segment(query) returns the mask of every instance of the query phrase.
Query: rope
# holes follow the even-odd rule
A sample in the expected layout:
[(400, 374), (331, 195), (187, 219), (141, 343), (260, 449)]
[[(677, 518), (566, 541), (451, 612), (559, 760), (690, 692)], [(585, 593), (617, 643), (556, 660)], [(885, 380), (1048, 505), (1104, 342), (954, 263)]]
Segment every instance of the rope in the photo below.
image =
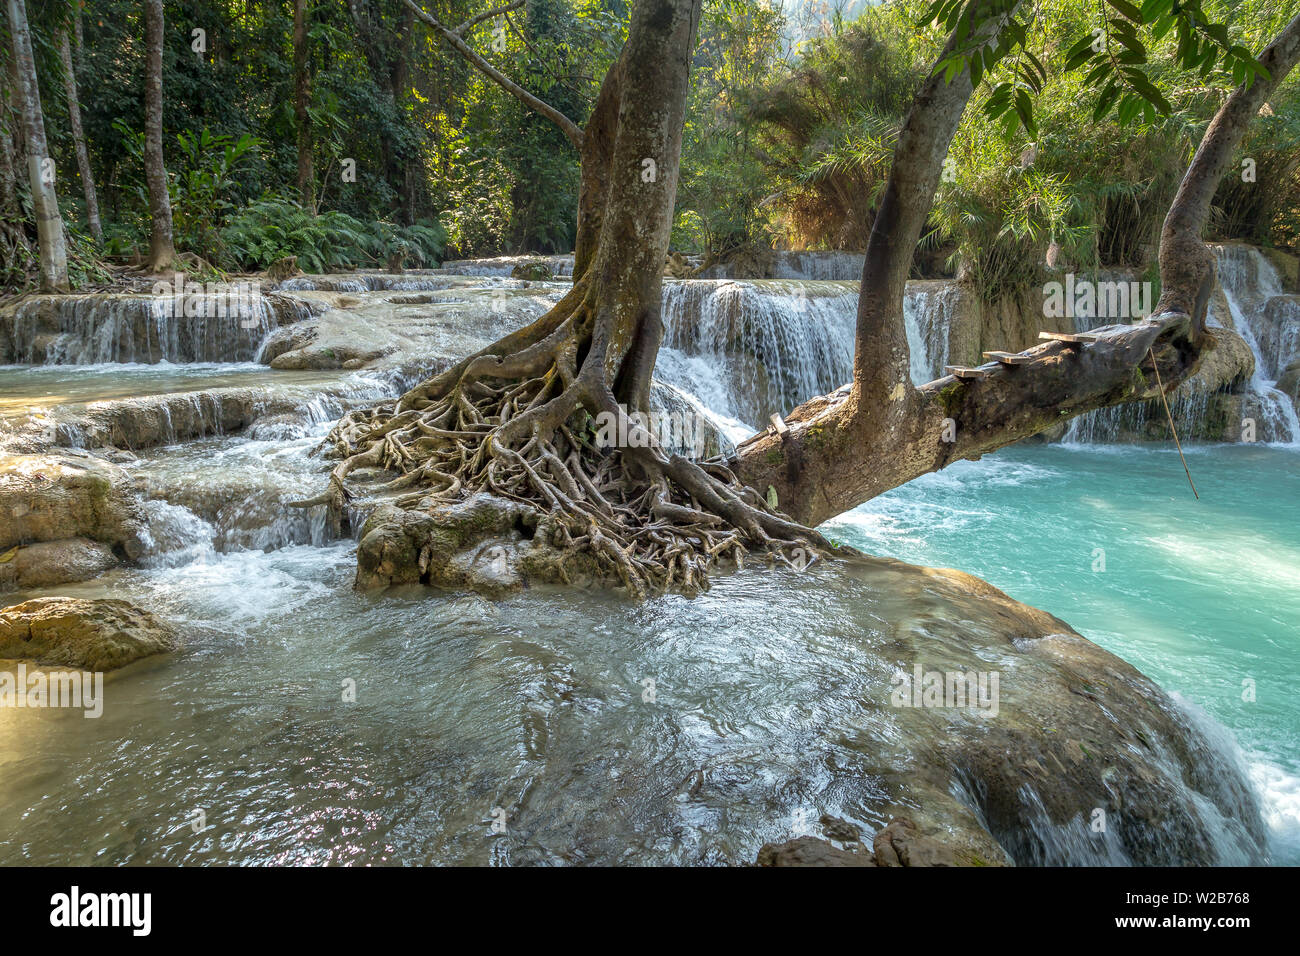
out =
[(1199, 501), (1199, 496), (1189, 470), (1179, 439), (1164, 389), (1162, 384), (1158, 366), (1151, 349), (1147, 352), (1151, 359), (1162, 401), (1169, 423), (1171, 431), (1187, 477), (1195, 498)]

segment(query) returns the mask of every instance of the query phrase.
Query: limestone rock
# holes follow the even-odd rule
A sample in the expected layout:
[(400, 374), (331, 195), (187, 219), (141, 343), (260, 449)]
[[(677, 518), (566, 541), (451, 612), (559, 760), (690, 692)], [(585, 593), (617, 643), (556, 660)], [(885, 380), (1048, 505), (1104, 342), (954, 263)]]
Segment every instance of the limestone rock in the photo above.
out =
[(0, 609), (0, 657), (26, 659), (45, 665), (81, 668), (96, 671), (110, 670), (147, 656), (175, 649), (178, 643), (175, 630), (149, 613), (121, 600), (113, 599), (86, 600), (63, 597), (47, 597)]
[(868, 867), (876, 865), (871, 853), (857, 853), (839, 849), (828, 842), (811, 836), (804, 836), (780, 844), (772, 843), (765, 844), (759, 851), (756, 864), (761, 867)]
[(29, 589), (90, 580), (118, 565), (120, 561), (107, 544), (78, 537), (59, 541), (42, 542), (19, 548), (0, 557), (0, 589), (8, 588)]
[(873, 838), (873, 851), (878, 865), (884, 867), (895, 866), (918, 867), (950, 867), (973, 862), (969, 858), (961, 862), (953, 849), (936, 839), (926, 835), (908, 818), (897, 817)]
[(133, 482), (123, 469), (99, 458), (69, 450), (56, 455), (17, 455), (0, 458), (0, 550), (6, 551), (15, 545), (83, 538), (98, 542), (133, 560), (143, 553), (147, 522), (134, 491)]
[(266, 278), (273, 282), (279, 282), (296, 275), (301, 275), (296, 256), (287, 256), (272, 262), (265, 271)]
[(512, 268), (510, 274), (512, 278), (537, 281), (545, 281), (553, 278), (553, 273), (550, 265), (545, 259), (535, 259), (519, 263)]

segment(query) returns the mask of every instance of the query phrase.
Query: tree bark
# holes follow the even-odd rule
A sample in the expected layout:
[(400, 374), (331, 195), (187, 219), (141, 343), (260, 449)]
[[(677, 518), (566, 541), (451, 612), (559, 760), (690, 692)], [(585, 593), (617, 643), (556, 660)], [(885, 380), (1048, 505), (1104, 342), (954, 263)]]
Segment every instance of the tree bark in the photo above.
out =
[[(784, 551), (828, 553), (834, 549), (820, 536), (777, 515), (722, 467), (709, 469), (663, 451), (636, 418), (650, 410), (650, 378), (663, 333), (661, 314), (662, 273), (673, 218), (690, 62), (702, 0), (642, 0), (633, 8), (627, 42), (587, 130), (601, 134), (582, 141), (596, 167), (584, 177), (583, 266), (570, 292), (546, 315), (405, 394), (399, 401), (343, 417), (326, 442), (343, 460), (332, 472), (328, 491), (299, 505), (327, 502), (336, 520), (351, 512), (348, 502), (363, 489), (377, 509), (363, 528), (358, 551), (358, 587), (437, 579), (453, 551), (473, 545), (484, 524), (476, 516), (481, 494), (496, 502), (491, 513), (533, 528), (532, 547), (562, 554), (545, 579), (569, 580), (563, 565), (568, 558), (620, 579), (635, 596), (677, 585), (689, 591), (706, 586), (708, 569), (727, 556), (739, 562), (750, 547), (791, 563)], [(609, 444), (587, 437), (601, 419), (632, 440)]]
[(316, 212), (313, 158), (313, 139), (309, 112), (310, 96), (310, 78), (308, 68), (308, 41), (306, 19), (306, 0), (294, 0), (293, 51), (293, 64), (295, 95), (295, 113), (297, 129), (297, 185), (301, 206), (312, 214)]
[(28, 172), (37, 227), (40, 260), (41, 288), (45, 291), (69, 291), (69, 285), (65, 239), (52, 175), (53, 167), (49, 160), (38, 81), (25, 8), (23, 0), (7, 0), (7, 7), (27, 155)]
[(144, 165), (151, 217), (149, 268), (155, 273), (170, 272), (176, 267), (176, 256), (173, 239), (173, 223), (163, 151), (163, 111), (162, 68), (164, 37), (164, 20), (162, 0), (144, 0), (146, 36), (145, 116)]
[(1162, 298), (1151, 318), (1137, 326), (1108, 326), (1091, 344), (1052, 343), (1030, 350), (1030, 363), (1006, 367), (993, 362), (985, 379), (960, 379), (948, 376), (915, 389), (910, 383), (901, 296), (921, 224), (930, 206), (946, 149), (972, 87), (964, 74), (946, 86), (932, 76), (906, 121), (868, 250), (861, 291), (854, 381), (828, 396), (814, 398), (790, 414), (784, 434), (760, 433), (741, 445), (730, 465), (741, 480), (761, 494), (774, 494), (782, 511), (813, 526), (892, 488), (963, 458), (975, 458), (1097, 408), (1158, 396), (1157, 379), (1166, 392), (1194, 373), (1215, 339), (1205, 329), (1205, 307), (1214, 282), (1215, 260), (1200, 238), (1212, 195), (1251, 119), (1300, 57), (1300, 21), (1297, 17), (1260, 57), (1272, 75), (1234, 92), (1219, 109), (1193, 159), (1166, 220), (1161, 244)]
[(1295, 17), (1258, 57), (1271, 76), (1234, 90), (1211, 121), (1185, 175), (1161, 230), (1160, 257), (1162, 292), (1155, 313), (1177, 311), (1191, 315), (1197, 327), (1202, 328), (1217, 272), (1217, 262), (1201, 239), (1214, 194), (1227, 171), (1251, 121), (1300, 57), (1300, 16)]
[(96, 192), (89, 160), (86, 142), (82, 126), (76, 75), (70, 43), (66, 30), (60, 30), (60, 54), (66, 78), (66, 91), (70, 130), (72, 136), (87, 209), (87, 219), (92, 236), (97, 243), (102, 243), (103, 237)]

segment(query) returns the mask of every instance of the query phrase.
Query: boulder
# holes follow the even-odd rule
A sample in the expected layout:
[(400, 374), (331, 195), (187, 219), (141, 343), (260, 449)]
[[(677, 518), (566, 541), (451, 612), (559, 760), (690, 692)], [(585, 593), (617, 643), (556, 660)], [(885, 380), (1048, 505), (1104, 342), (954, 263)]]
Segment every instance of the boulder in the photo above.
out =
[(519, 263), (512, 268), (510, 274), (512, 278), (537, 281), (544, 281), (551, 280), (554, 276), (550, 263), (543, 259), (535, 259)]
[(8, 456), (0, 459), (0, 551), (7, 551), (15, 546), (80, 538), (106, 545), (115, 553), (134, 560), (144, 552), (147, 523), (129, 475), (121, 467), (84, 453), (69, 450), (60, 454)]
[(1204, 358), (1196, 374), (1179, 388), (1183, 390), (1211, 392), (1236, 390), (1250, 380), (1255, 370), (1255, 359), (1253, 351), (1240, 334), (1230, 329), (1210, 327), (1207, 331), (1215, 341), (1215, 346)]
[(756, 865), (762, 867), (869, 867), (877, 865), (871, 853), (857, 853), (837, 848), (827, 841), (810, 836), (804, 836), (782, 843), (767, 843), (759, 850)]
[(0, 657), (30, 660), (43, 665), (80, 668), (95, 671), (111, 670), (147, 656), (175, 649), (178, 645), (175, 628), (125, 601), (114, 599), (87, 600), (62, 597), (46, 597), (0, 609)]
[(0, 589), (25, 589), (47, 587), (66, 583), (90, 580), (117, 566), (120, 561), (109, 545), (79, 537), (63, 540), (37, 543), (24, 547), (17, 547), (0, 556)]

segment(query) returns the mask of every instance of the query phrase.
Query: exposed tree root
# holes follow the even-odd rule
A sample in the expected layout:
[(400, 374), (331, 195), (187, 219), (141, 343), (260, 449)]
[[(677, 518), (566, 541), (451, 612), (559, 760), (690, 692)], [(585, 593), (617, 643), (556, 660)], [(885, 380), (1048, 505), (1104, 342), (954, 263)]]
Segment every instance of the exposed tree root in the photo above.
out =
[[(696, 462), (666, 452), (617, 401), (605, 381), (600, 348), (579, 349), (591, 310), (584, 304), (557, 323), (563, 303), (512, 342), (518, 351), (475, 356), (397, 400), (343, 417), (325, 441), (331, 455), (341, 459), (332, 471), (328, 492), (299, 505), (327, 503), (339, 531), (356, 496), (379, 498), (402, 509), (429, 512), (483, 492), (536, 508), (552, 546), (567, 556), (583, 554), (638, 599), (674, 588), (691, 593), (708, 588), (709, 571), (722, 563), (742, 565), (747, 554), (760, 553), (770, 562), (802, 569), (817, 558), (843, 551), (816, 532), (779, 515), (720, 462)], [(599, 446), (595, 416), (604, 413), (631, 442), (624, 449)], [(563, 560), (558, 573), (567, 581)]]

